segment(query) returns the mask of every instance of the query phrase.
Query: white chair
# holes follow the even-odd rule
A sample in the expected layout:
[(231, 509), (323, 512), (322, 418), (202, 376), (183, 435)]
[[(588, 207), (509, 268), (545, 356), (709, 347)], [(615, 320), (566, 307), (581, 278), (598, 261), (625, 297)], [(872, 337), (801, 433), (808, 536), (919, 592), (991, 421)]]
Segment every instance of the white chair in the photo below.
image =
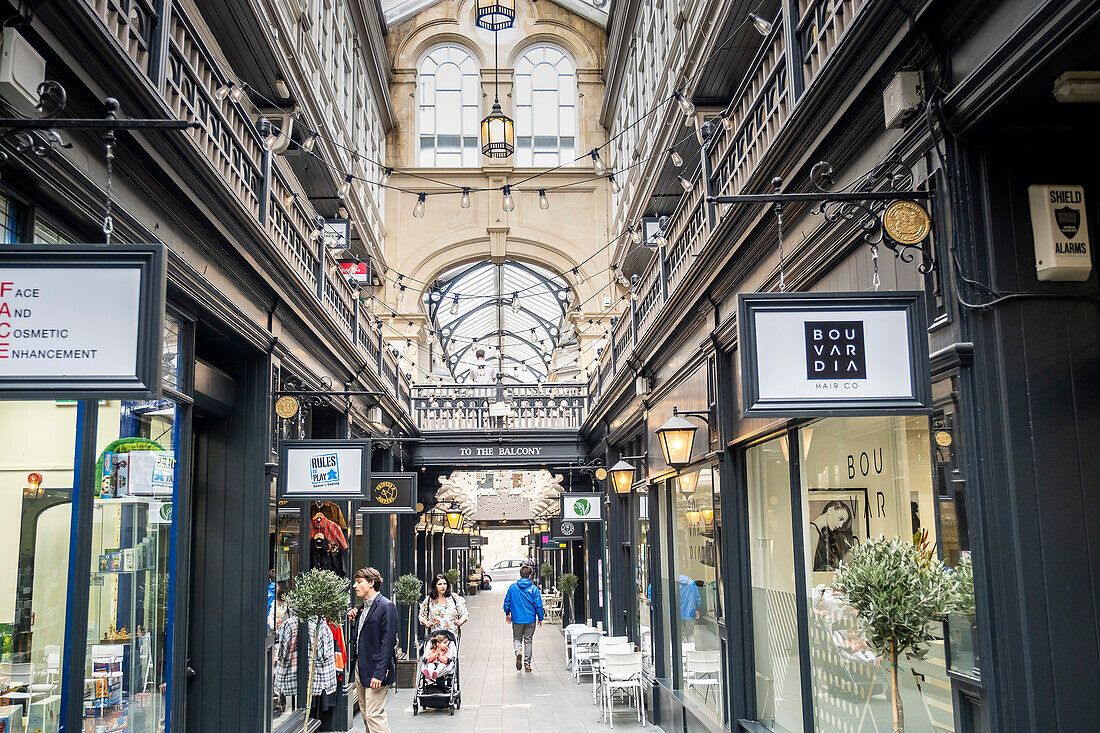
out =
[(614, 696), (617, 691), (629, 691), (638, 709), (638, 720), (645, 726), (644, 703), (644, 692), (642, 678), (642, 651), (625, 653), (612, 653), (607, 655), (603, 661), (603, 672), (604, 708), (609, 725), (613, 729)]
[(548, 623), (560, 623), (562, 619), (562, 600), (559, 598), (548, 598), (544, 604), (546, 619)]
[(626, 653), (634, 651), (626, 636), (622, 636), (610, 637), (606, 636), (599, 639), (598, 648), (598, 656), (594, 663), (592, 679), (593, 683), (593, 705), (597, 704), (598, 700), (598, 689), (600, 681), (603, 660), (608, 653)]
[(721, 667), (720, 654), (719, 650), (709, 650), (705, 651), (685, 651), (685, 676), (684, 681), (686, 694), (696, 687), (704, 687), (704, 703), (708, 700), (711, 689), (716, 689), (720, 684), (719, 678)]
[(587, 629), (575, 634), (573, 640), (572, 671), (571, 677), (579, 684), (581, 675), (586, 673), (591, 675), (595, 675), (595, 666), (599, 653), (598, 646), (603, 634), (596, 630)]
[(572, 665), (573, 643), (574, 638), (578, 632), (591, 628), (585, 624), (581, 623), (573, 623), (563, 628), (563, 633), (566, 645), (566, 668), (570, 670)]

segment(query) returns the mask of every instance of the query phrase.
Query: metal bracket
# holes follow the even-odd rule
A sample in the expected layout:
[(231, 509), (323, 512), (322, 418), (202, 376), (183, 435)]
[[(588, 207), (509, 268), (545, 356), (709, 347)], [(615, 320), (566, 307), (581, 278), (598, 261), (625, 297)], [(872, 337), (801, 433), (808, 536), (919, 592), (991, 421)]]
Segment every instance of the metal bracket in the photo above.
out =
[[(200, 124), (177, 120), (155, 119), (117, 119), (116, 114), (120, 104), (113, 98), (108, 98), (104, 101), (106, 112), (103, 118), (79, 118), (57, 119), (67, 104), (67, 94), (60, 83), (50, 80), (40, 84), (37, 89), (39, 99), (35, 107), (42, 112), (42, 116), (37, 118), (10, 117), (0, 118), (0, 142), (16, 154), (32, 153), (40, 157), (46, 157), (53, 149), (73, 147), (63, 140), (58, 130), (102, 130), (106, 131), (147, 129), (180, 130), (198, 128)], [(0, 149), (0, 166), (11, 158), (6, 150)]]
[(917, 253), (922, 257), (916, 268), (923, 274), (928, 274), (937, 267), (931, 249), (926, 247), (927, 237), (917, 244), (909, 244), (896, 241), (887, 234), (883, 225), (882, 217), (888, 205), (896, 201), (930, 201), (935, 198), (933, 192), (913, 190), (914, 176), (911, 167), (895, 159), (888, 159), (859, 180), (839, 191), (831, 191), (834, 182), (832, 165), (824, 161), (816, 163), (811, 170), (809, 179), (818, 192), (796, 193), (750, 194), (707, 197), (707, 201), (717, 204), (760, 204), (815, 203), (810, 212), (815, 215), (823, 215), (828, 222), (835, 223), (845, 221), (851, 222), (862, 235), (866, 244), (873, 246), (881, 245), (890, 249), (903, 262), (913, 262)]

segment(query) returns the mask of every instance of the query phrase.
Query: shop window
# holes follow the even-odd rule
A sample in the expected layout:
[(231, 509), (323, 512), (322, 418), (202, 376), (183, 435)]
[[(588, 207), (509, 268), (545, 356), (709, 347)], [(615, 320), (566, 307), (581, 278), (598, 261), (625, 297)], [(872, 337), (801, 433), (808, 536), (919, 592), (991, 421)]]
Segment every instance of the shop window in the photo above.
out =
[(0, 401), (0, 528), (0, 706), (18, 706), (34, 727), (37, 721), (56, 721), (60, 711), (68, 585), (68, 566), (72, 500), (76, 480), (72, 464), (76, 450), (77, 403), (67, 401)]
[(670, 602), (676, 602), (677, 598), (674, 587), (668, 550), (671, 546), (669, 524), (666, 519), (671, 504), (666, 482), (660, 482), (654, 490), (658, 509), (655, 513), (651, 507), (651, 519), (658, 529), (657, 546), (660, 555), (656, 564), (658, 576), (655, 580), (660, 589), (660, 603), (654, 604), (654, 613), (652, 621), (660, 631), (659, 638), (664, 642), (655, 646), (655, 654), (653, 661), (656, 676), (668, 680), (673, 678), (675, 671), (672, 665), (673, 631)]
[[(85, 730), (124, 730), (130, 733), (151, 733), (164, 729), (167, 716), (167, 700), (170, 606), (174, 581), (169, 562), (175, 539), (176, 508), (179, 494), (180, 443), (186, 406), (175, 398), (140, 401), (103, 400), (99, 402), (91, 545), (91, 559), (83, 717)], [(166, 319), (164, 373), (165, 386), (172, 386), (169, 365), (177, 365), (180, 323), (170, 316)]]
[(653, 671), (653, 647), (651, 611), (652, 590), (649, 567), (650, 560), (649, 549), (649, 497), (642, 493), (638, 498), (638, 512), (635, 525), (635, 537), (634, 546), (636, 553), (636, 587), (639, 639), (643, 655), (643, 664), (652, 677)]
[[(927, 417), (828, 418), (798, 430), (802, 527), (807, 605), (808, 651), (815, 730), (821, 733), (849, 731), (853, 720), (864, 720), (881, 730), (892, 726), (889, 662), (869, 647), (854, 610), (830, 588), (838, 565), (869, 536), (903, 537), (919, 545), (937, 548), (940, 538), (936, 523), (937, 499), (932, 476), (929, 425)], [(908, 652), (900, 661), (901, 693), (908, 727), (914, 730), (953, 730), (953, 709), (941, 623), (936, 623), (935, 636), (923, 658)]]
[(24, 228), (21, 224), (21, 209), (17, 203), (8, 197), (0, 194), (0, 244), (13, 244), (23, 241)]
[(719, 613), (719, 582), (717, 562), (718, 550), (714, 529), (714, 475), (710, 468), (700, 470), (682, 474), (674, 480), (673, 519), (674, 542), (673, 547), (674, 575), (672, 579), (672, 601), (674, 632), (678, 638), (680, 651), (678, 687), (686, 699), (710, 711), (716, 720), (723, 720), (723, 664), (718, 623)]
[(746, 452), (746, 477), (748, 489), (748, 516), (756, 702), (756, 716), (772, 731), (787, 733), (803, 730), (801, 659), (798, 634), (795, 562), (789, 461), (787, 435), (749, 448)]

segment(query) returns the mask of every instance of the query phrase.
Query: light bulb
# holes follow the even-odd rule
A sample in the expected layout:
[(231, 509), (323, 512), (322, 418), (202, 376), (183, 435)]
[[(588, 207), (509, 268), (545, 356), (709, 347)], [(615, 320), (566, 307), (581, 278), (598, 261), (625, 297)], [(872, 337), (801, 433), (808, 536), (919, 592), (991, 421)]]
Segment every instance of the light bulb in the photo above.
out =
[(344, 182), (340, 186), (338, 190), (338, 197), (342, 198), (346, 198), (350, 192), (353, 179), (353, 177), (350, 173), (346, 175)]
[(469, 209), (471, 205), (470, 192), (470, 188), (464, 188), (460, 200), (460, 209)]
[(292, 206), (295, 201), (298, 197), (298, 193), (288, 193), (283, 200), (285, 206), (288, 207)]
[(458, 315), (458, 308), (459, 298), (456, 294), (453, 299), (452, 305), (450, 306), (449, 313), (452, 315)]
[(690, 99), (678, 91), (673, 93), (676, 97), (681, 109), (685, 116), (689, 117), (695, 114), (695, 106)]
[(308, 153), (312, 152), (318, 137), (317, 133), (313, 133), (308, 136), (302, 143), (300, 146), (302, 150)]
[(692, 191), (693, 187), (692, 183), (682, 176), (677, 176), (678, 181), (684, 190), (688, 192)]
[(380, 181), (380, 186), (386, 186), (390, 179), (393, 169), (387, 166), (383, 171)]
[(269, 151), (273, 149), (276, 145), (278, 141), (278, 135), (274, 133), (269, 133), (264, 139), (264, 145), (265, 149)]
[(630, 238), (634, 244), (638, 244), (642, 242), (643, 238), (643, 233), (642, 228), (640, 223), (635, 226), (630, 228)]
[(510, 186), (503, 186), (503, 210), (506, 212), (510, 212), (514, 210), (515, 206)]
[(540, 189), (538, 193), (539, 193), (539, 203), (540, 209), (544, 210), (548, 210), (550, 206), (546, 193), (545, 189)]
[(511, 303), (511, 308), (513, 313), (518, 313), (520, 309), (520, 301), (519, 297), (518, 292), (513, 292)]
[(766, 37), (772, 32), (772, 23), (753, 12), (749, 12), (749, 16), (753, 25), (762, 36)]
[(215, 99), (222, 102), (230, 93), (233, 89), (235, 85), (227, 84), (218, 87), (214, 94)]
[(600, 177), (606, 173), (607, 169), (601, 158), (597, 149), (593, 149), (590, 154), (593, 160), (594, 172)]
[(729, 115), (724, 114), (721, 119), (722, 125), (725, 131), (729, 132), (733, 131), (734, 127), (733, 121)]
[(229, 94), (229, 98), (235, 103), (240, 102), (243, 97), (245, 90), (245, 86), (243, 83), (233, 87)]
[(674, 149), (670, 151), (670, 159), (675, 167), (682, 167), (684, 162), (682, 156)]
[(613, 193), (618, 194), (620, 193), (622, 189), (620, 184), (618, 183), (613, 174), (609, 174), (608, 179)]
[(420, 193), (414, 206), (412, 214), (414, 218), (418, 219), (423, 218), (425, 209), (426, 194)]
[(668, 240), (664, 234), (663, 230), (659, 230), (654, 236), (653, 239), (654, 243), (660, 247), (668, 246)]

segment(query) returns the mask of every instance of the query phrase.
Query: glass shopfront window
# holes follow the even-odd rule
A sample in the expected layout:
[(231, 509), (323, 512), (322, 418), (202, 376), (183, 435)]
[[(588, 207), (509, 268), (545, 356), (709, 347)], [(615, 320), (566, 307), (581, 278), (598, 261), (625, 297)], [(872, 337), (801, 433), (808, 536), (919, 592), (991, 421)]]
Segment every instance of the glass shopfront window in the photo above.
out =
[(715, 533), (714, 504), (714, 473), (709, 467), (701, 470), (682, 474), (674, 480), (673, 519), (674, 544), (673, 549), (674, 574), (672, 588), (674, 633), (680, 638), (680, 688), (686, 698), (710, 711), (716, 720), (721, 720), (723, 715), (722, 654), (718, 624), (719, 602), (718, 550)]
[(801, 652), (798, 639), (795, 557), (790, 480), (788, 439), (785, 435), (746, 449), (746, 474), (748, 489), (748, 514), (757, 718), (776, 733), (791, 733), (803, 730), (803, 717), (801, 677)]
[(643, 652), (643, 665), (652, 675), (653, 665), (653, 649), (651, 611), (652, 590), (649, 571), (649, 503), (647, 495), (641, 493), (638, 497), (638, 511), (635, 527), (636, 568), (635, 573), (639, 636), (641, 648)]
[[(803, 586), (808, 594), (809, 661), (815, 729), (822, 733), (851, 730), (852, 720), (862, 720), (869, 726), (889, 730), (892, 724), (889, 662), (870, 647), (854, 612), (830, 586), (838, 566), (854, 548), (871, 536), (904, 537), (919, 545), (936, 548), (939, 544), (936, 520), (936, 495), (933, 488), (928, 418), (912, 417), (828, 418), (798, 430), (802, 526), (806, 575)], [(914, 731), (953, 731), (953, 710), (941, 623), (935, 623), (936, 638), (922, 658), (908, 652), (900, 661), (901, 694), (908, 728)]]
[(168, 617), (171, 580), (170, 566), (179, 474), (180, 410), (173, 400), (103, 401), (99, 405), (96, 475), (92, 523), (92, 539), (84, 702), (85, 730), (124, 730), (130, 733), (150, 733), (164, 729), (166, 712), (167, 654), (169, 646)]
[(275, 501), (274, 479), (272, 485), (272, 503), (273, 513), (271, 526), (272, 560), (269, 576), (267, 627), (274, 636), (272, 667), (273, 685), (272, 717), (274, 729), (289, 718), (298, 707), (297, 660), (297, 636), (299, 624), (286, 603), (286, 596), (294, 587), (294, 579), (301, 570), (301, 505)]
[(0, 401), (0, 524), (0, 721), (16, 713), (23, 730), (56, 730), (61, 708), (61, 677), (64, 666), (64, 645), (68, 587), (68, 568), (78, 413), (78, 404), (70, 401)]

